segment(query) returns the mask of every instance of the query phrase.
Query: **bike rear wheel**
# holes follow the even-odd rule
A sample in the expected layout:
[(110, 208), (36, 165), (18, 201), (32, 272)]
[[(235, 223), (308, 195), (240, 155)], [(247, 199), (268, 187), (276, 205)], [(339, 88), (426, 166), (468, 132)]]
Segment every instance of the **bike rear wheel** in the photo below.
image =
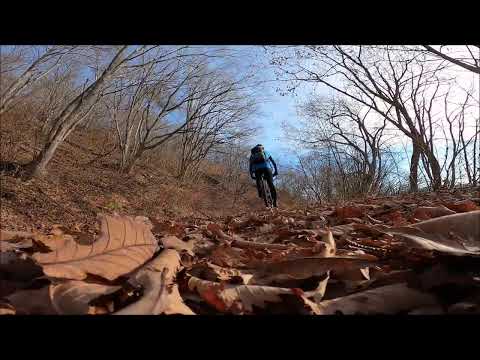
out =
[(264, 200), (265, 204), (266, 207), (269, 208), (273, 207), (273, 199), (271, 194), (270, 189), (266, 180), (262, 175), (262, 182), (261, 180), (262, 188), (262, 196)]

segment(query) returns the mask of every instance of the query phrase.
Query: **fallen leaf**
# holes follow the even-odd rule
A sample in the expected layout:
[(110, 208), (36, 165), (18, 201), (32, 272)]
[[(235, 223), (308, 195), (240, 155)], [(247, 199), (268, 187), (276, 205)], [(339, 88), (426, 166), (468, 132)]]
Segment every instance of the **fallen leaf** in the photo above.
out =
[(386, 217), (392, 224), (394, 226), (400, 226), (405, 225), (408, 223), (407, 221), (399, 210), (395, 210), (387, 214)]
[(335, 216), (342, 219), (351, 218), (359, 218), (363, 217), (364, 213), (364, 209), (360, 208), (361, 207), (350, 206), (347, 206), (343, 207), (337, 207), (334, 212), (333, 216)]
[(427, 220), (433, 218), (441, 217), (442, 216), (451, 215), (455, 213), (455, 211), (453, 211), (444, 206), (441, 206), (437, 207), (420, 207), (415, 210), (412, 215), (412, 217), (413, 217), (420, 220)]
[(193, 277), (188, 280), (188, 287), (191, 291), (195, 291), (208, 303), (218, 311), (223, 312), (231, 312), (237, 314), (245, 314), (253, 313), (255, 307), (264, 308), (268, 302), (282, 302), (280, 295), (285, 294), (289, 295), (294, 294), (291, 289), (287, 289), (275, 287), (248, 285), (225, 285), (218, 283), (203, 280)]
[(445, 204), (447, 208), (451, 209), (452, 210), (457, 213), (463, 213), (478, 210), (478, 207), (476, 203), (470, 200), (463, 200), (465, 201), (461, 201), (453, 203), (449, 203)]
[(292, 245), (274, 244), (256, 242), (243, 240), (238, 238), (236, 238), (232, 243), (231, 245), (235, 247), (243, 248), (260, 249), (271, 249), (286, 250), (292, 247)]
[(217, 282), (224, 282), (247, 285), (253, 276), (252, 274), (246, 274), (237, 269), (229, 268), (222, 267), (209, 262), (196, 263), (189, 271), (189, 274), (195, 277), (205, 280)]
[(413, 225), (393, 228), (387, 231), (403, 240), (407, 242), (414, 247), (454, 254), (478, 254), (480, 251), (480, 211), (472, 211), (474, 212), (463, 213), (445, 216), (421, 222)]
[(146, 224), (143, 219), (127, 217), (105, 215), (100, 217), (101, 223), (101, 231), (97, 240), (91, 245), (80, 245), (73, 241), (69, 241), (64, 246), (49, 253), (37, 253), (32, 256), (43, 268), (44, 273), (50, 277), (63, 278), (75, 280), (83, 280), (89, 274), (101, 276), (109, 280), (113, 280), (132, 271), (140, 266), (152, 256), (158, 247), (157, 241), (150, 230), (150, 226)]
[(153, 226), (151, 230), (153, 234), (164, 235), (173, 235), (182, 238), (186, 235), (185, 226), (181, 224), (171, 221), (159, 221), (152, 219), (151, 221)]
[(33, 247), (33, 243), (32, 239), (35, 235), (30, 233), (17, 231), (10, 231), (0, 230), (0, 252), (5, 252), (20, 249), (30, 248)]
[(185, 250), (192, 254), (193, 254), (194, 242), (193, 240), (185, 241), (180, 240), (180, 239), (175, 236), (169, 235), (170, 236), (165, 236), (161, 238), (160, 239), (161, 244), (162, 242), (164, 248), (169, 249), (174, 249), (178, 251), (180, 251)]
[(16, 312), (14, 307), (8, 302), (4, 300), (0, 299), (0, 315), (15, 315)]
[(65, 315), (81, 315), (88, 314), (89, 310), (89, 302), (94, 299), (102, 295), (108, 294), (118, 290), (121, 286), (113, 286), (90, 283), (88, 283), (81, 281), (69, 281), (54, 285), (50, 285), (49, 292), (52, 304), (58, 314)]
[(437, 306), (439, 305), (435, 297), (429, 294), (407, 287), (406, 283), (400, 283), (377, 288), (334, 299), (322, 301), (318, 306), (321, 314), (325, 315), (342, 314), (346, 315), (361, 314), (367, 315), (376, 314), (396, 314), (417, 308), (427, 306)]
[(266, 224), (262, 225), (258, 230), (261, 232), (259, 233), (266, 233), (271, 232), (274, 228), (274, 224)]
[[(369, 271), (369, 267), (359, 268), (361, 269), (341, 268), (336, 268), (331, 274), (333, 279), (343, 280), (356, 281), (370, 280)], [(374, 256), (365, 254), (365, 252), (361, 250), (354, 251), (346, 252), (345, 256), (352, 257), (362, 259), (368, 259), (371, 261), (376, 258)]]
[(9, 241), (19, 239), (32, 239), (35, 235), (32, 233), (20, 231), (15, 231), (1, 230), (0, 228), (0, 241)]
[(10, 295), (6, 298), (9, 302), (16, 310), (17, 314), (22, 313), (26, 314), (39, 315), (56, 315), (57, 312), (51, 301), (49, 286), (47, 286), (40, 289), (28, 290), (22, 290)]
[(448, 314), (465, 315), (480, 314), (480, 306), (479, 304), (465, 301), (464, 302), (460, 302), (452, 305), (448, 307), (447, 312)]
[(180, 261), (180, 256), (176, 250), (168, 249), (161, 252), (158, 256), (135, 273), (129, 281), (142, 285), (144, 289), (144, 295), (137, 301), (116, 312), (115, 315), (140, 315), (144, 314), (155, 315), (163, 314), (168, 315), (175, 314), (194, 315), (191, 309), (184, 304), (179, 292), (176, 284), (173, 284), (173, 279), (181, 266)]
[(322, 276), (322, 277), (319, 281), (317, 288), (311, 291), (305, 292), (305, 296), (308, 298), (313, 298), (315, 302), (316, 303), (320, 303), (322, 300), (325, 294), (330, 277), (329, 271)]
[(375, 263), (369, 260), (355, 258), (341, 257), (333, 257), (319, 258), (313, 257), (311, 258), (304, 258), (282, 261), (263, 265), (256, 270), (258, 271), (250, 281), (251, 284), (266, 283), (276, 280), (299, 279), (306, 279), (315, 276), (320, 276), (331, 270), (335, 271), (338, 270), (344, 271), (364, 268), (368, 266), (373, 266)]
[(0, 253), (0, 272), (3, 278), (13, 281), (23, 282), (27, 282), (32, 280), (43, 275), (43, 272), (41, 267), (28, 257), (19, 257), (16, 253), (12, 252), (8, 252), (6, 253)]
[(441, 306), (435, 305), (432, 306), (428, 306), (417, 308), (409, 312), (408, 315), (439, 315), (446, 314), (444, 310)]
[(37, 234), (34, 238), (37, 242), (47, 247), (50, 251), (54, 251), (62, 248), (66, 246), (71, 243), (76, 243), (75, 239), (70, 235), (65, 234), (61, 233), (62, 234), (56, 233), (58, 234), (53, 234), (47, 235)]

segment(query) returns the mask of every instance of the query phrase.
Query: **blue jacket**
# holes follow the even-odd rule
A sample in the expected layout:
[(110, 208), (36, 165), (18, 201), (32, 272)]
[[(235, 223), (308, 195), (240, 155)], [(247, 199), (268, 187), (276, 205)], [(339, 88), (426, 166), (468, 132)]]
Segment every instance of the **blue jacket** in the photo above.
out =
[[(267, 161), (265, 162), (256, 164), (252, 162), (252, 154), (250, 157), (250, 163), (249, 167), (250, 171), (250, 174), (252, 174), (257, 170), (266, 168), (270, 168), (271, 170), (275, 170), (277, 173), (277, 169), (275, 161), (274, 161), (269, 152), (265, 151), (264, 151)], [(273, 164), (273, 169), (272, 167)]]

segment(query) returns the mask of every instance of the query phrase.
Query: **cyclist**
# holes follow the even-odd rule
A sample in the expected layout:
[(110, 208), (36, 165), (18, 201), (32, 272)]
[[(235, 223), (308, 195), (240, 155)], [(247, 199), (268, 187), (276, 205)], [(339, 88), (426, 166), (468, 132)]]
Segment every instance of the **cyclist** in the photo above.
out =
[[(262, 196), (261, 191), (261, 184), (260, 182), (262, 174), (266, 180), (271, 192), (274, 207), (277, 207), (277, 197), (276, 190), (273, 183), (273, 177), (278, 176), (277, 166), (275, 162), (269, 153), (265, 151), (263, 145), (258, 144), (253, 148), (251, 150), (249, 170), (252, 179), (256, 180), (256, 183), (259, 196), (260, 198)], [(270, 164), (272, 164), (274, 168), (274, 172), (272, 176), (272, 170)]]

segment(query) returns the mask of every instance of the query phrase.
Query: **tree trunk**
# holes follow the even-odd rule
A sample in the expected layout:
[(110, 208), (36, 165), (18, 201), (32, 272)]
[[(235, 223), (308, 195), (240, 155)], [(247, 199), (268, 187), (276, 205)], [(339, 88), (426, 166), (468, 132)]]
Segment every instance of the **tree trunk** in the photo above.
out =
[[(437, 159), (433, 153), (428, 149), (425, 154), (428, 160), (428, 164), (431, 170), (432, 178), (432, 187), (435, 191), (440, 189), (442, 185), (441, 170), (439, 163)], [(453, 178), (454, 180), (455, 176), (453, 173)]]
[[(61, 113), (53, 122), (54, 126), (49, 134), (48, 139), (42, 150), (31, 163), (27, 165), (26, 180), (36, 176), (40, 176), (46, 174), (46, 167), (52, 158), (57, 148), (76, 127), (78, 124), (82, 122), (93, 108), (99, 97), (102, 87), (110, 78), (123, 62), (122, 55), (127, 46), (123, 46), (116, 54), (108, 66), (100, 77), (65, 107)], [(80, 115), (82, 110), (86, 107), (90, 109), (84, 115)]]
[(35, 158), (31, 163), (27, 164), (26, 169), (26, 175), (27, 179), (34, 177), (40, 177), (46, 174), (46, 167), (53, 157), (58, 147), (64, 140), (60, 138), (56, 138), (52, 142), (45, 145), (41, 151)]
[(418, 190), (418, 171), (420, 156), (420, 149), (418, 145), (414, 143), (413, 142), (413, 146), (410, 167), (410, 173), (409, 180), (410, 192), (417, 192)]
[(124, 161), (122, 161), (120, 169), (120, 173), (125, 174), (131, 174), (133, 168), (140, 157), (141, 156), (141, 152), (137, 152), (130, 157), (128, 158)]

